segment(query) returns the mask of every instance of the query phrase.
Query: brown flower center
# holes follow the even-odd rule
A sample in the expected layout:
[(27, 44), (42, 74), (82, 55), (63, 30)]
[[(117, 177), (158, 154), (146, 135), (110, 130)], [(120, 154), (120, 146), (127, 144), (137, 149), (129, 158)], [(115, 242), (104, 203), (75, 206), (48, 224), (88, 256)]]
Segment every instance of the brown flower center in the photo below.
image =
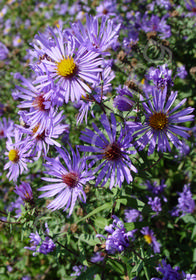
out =
[(121, 149), (118, 143), (112, 143), (110, 144), (104, 149), (103, 156), (105, 159), (112, 161), (118, 160), (122, 155)]
[(71, 188), (73, 188), (77, 185), (79, 181), (79, 177), (77, 173), (72, 171), (73, 172), (66, 173), (68, 174), (63, 174), (62, 177), (63, 182), (68, 186)]
[(39, 110), (40, 111), (44, 111), (45, 109), (45, 105), (44, 104), (45, 100), (43, 96), (41, 95), (40, 95), (36, 97), (35, 98), (33, 102), (33, 107)]
[(156, 112), (151, 116), (150, 116), (149, 120), (149, 124), (153, 129), (158, 130), (162, 130), (167, 126), (168, 122), (168, 118), (165, 113), (160, 112)]

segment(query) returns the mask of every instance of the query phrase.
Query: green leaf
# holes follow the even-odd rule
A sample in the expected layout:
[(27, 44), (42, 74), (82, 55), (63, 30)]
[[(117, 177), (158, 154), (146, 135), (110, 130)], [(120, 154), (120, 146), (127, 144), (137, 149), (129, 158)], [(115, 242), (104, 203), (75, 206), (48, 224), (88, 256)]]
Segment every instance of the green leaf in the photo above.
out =
[(81, 241), (86, 243), (91, 246), (95, 246), (95, 245), (100, 243), (100, 240), (91, 234), (92, 235), (86, 234), (82, 234), (78, 237), (74, 236), (77, 238)]
[(99, 207), (98, 207), (91, 212), (89, 214), (77, 221), (76, 222), (76, 223), (80, 223), (81, 221), (85, 220), (90, 217), (106, 209), (108, 209), (112, 208), (113, 203), (111, 202), (107, 202), (109, 203), (106, 203), (102, 205)]

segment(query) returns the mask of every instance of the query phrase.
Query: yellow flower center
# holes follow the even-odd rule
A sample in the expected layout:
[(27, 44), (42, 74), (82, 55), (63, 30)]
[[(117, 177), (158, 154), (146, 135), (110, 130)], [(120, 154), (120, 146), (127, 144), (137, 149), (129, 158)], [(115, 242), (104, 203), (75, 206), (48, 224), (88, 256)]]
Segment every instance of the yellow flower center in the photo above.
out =
[(17, 163), (19, 160), (19, 153), (17, 149), (12, 149), (11, 151), (10, 149), (8, 156), (9, 160), (15, 163)]
[(71, 57), (72, 58), (66, 57), (68, 58), (65, 58), (59, 62), (57, 64), (57, 68), (56, 70), (58, 74), (59, 75), (63, 77), (70, 77), (74, 76), (77, 70), (77, 67), (75, 63), (73, 58)]
[(144, 235), (144, 238), (147, 243), (150, 244), (152, 243), (152, 239), (150, 235), (146, 234), (148, 235)]
[(158, 130), (162, 130), (166, 127), (168, 123), (168, 119), (165, 113), (160, 112), (156, 112), (151, 116), (150, 116), (149, 120), (149, 124), (153, 129)]

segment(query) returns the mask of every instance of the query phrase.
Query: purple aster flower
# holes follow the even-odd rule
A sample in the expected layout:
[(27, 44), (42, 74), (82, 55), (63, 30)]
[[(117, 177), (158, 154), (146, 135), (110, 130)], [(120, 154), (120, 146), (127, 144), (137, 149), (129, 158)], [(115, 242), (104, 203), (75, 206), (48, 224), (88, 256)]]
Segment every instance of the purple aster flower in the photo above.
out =
[(172, 212), (173, 217), (174, 216), (178, 216), (180, 212), (181, 214), (182, 212), (182, 216), (187, 214), (188, 213), (193, 213), (195, 209), (195, 202), (192, 197), (192, 194), (190, 190), (190, 185), (185, 185), (182, 193), (177, 193), (179, 194), (178, 203), (176, 207)]
[(196, 4), (195, 0), (186, 0), (185, 3), (186, 8), (191, 12), (186, 15), (188, 16), (196, 16)]
[(118, 217), (114, 216), (113, 215), (114, 221), (113, 219), (113, 223), (108, 226), (105, 227), (105, 230), (110, 234), (106, 237), (98, 234), (97, 236), (100, 237), (102, 237), (106, 239), (105, 246), (106, 244), (106, 251), (110, 254), (114, 254), (117, 252), (121, 252), (125, 250), (125, 248), (129, 247), (130, 243), (130, 242), (129, 238), (131, 237), (132, 239), (132, 232), (126, 232), (126, 230), (123, 223)]
[(159, 195), (163, 193), (164, 189), (165, 188), (167, 187), (165, 183), (165, 180), (161, 180), (161, 182), (159, 185), (157, 182), (153, 182), (151, 185), (151, 183), (148, 179), (146, 182), (146, 183), (148, 190), (154, 194), (155, 195)]
[(6, 120), (7, 119), (3, 117), (2, 121), (0, 121), (0, 139), (9, 137), (13, 136), (14, 124), (15, 123), (11, 120), (10, 119)]
[(16, 181), (19, 175), (23, 173), (23, 171), (28, 170), (27, 165), (26, 163), (30, 161), (28, 158), (29, 156), (28, 152), (27, 154), (28, 147), (27, 145), (21, 144), (22, 134), (18, 131), (20, 130), (15, 129), (15, 143), (13, 143), (11, 138), (9, 137), (7, 142), (6, 143), (6, 147), (7, 145), (8, 152), (7, 152), (4, 154), (8, 156), (9, 162), (4, 166), (4, 170), (9, 169), (9, 171), (7, 175), (7, 179), (8, 177), (11, 182), (11, 180)]
[(148, 197), (148, 205), (150, 205), (152, 210), (156, 212), (157, 214), (162, 211), (161, 202), (160, 198), (158, 197), (154, 197), (154, 200), (152, 197)]
[(35, 138), (38, 134), (41, 134), (47, 127), (51, 125), (52, 117), (53, 119), (54, 109), (51, 102), (51, 100), (47, 96), (50, 91), (47, 86), (47, 88), (43, 88), (42, 91), (38, 90), (37, 88), (33, 86), (31, 82), (26, 79), (22, 77), (20, 77), (22, 84), (25, 87), (16, 86), (19, 91), (22, 92), (18, 94), (18, 98), (20, 98), (24, 100), (25, 101), (21, 101), (20, 105), (17, 106), (20, 108), (29, 108), (30, 110), (29, 112), (25, 111), (19, 111), (19, 114), (25, 114), (28, 119), (28, 121), (30, 125), (29, 129), (34, 129), (38, 127), (39, 126), (35, 134)]
[(171, 77), (173, 71), (168, 69), (166, 64), (160, 66), (160, 64), (157, 68), (153, 68), (153, 67), (149, 69), (147, 76), (148, 79), (153, 80), (155, 87), (156, 85), (158, 89), (164, 89), (166, 86), (169, 87), (173, 86), (174, 84)]
[(169, 10), (172, 6), (171, 7), (171, 2), (168, 0), (156, 0), (156, 4), (161, 7), (162, 7), (167, 10)]
[(29, 250), (34, 251), (33, 256), (36, 256), (37, 253), (41, 253), (46, 255), (47, 254), (53, 251), (54, 251), (55, 247), (56, 247), (54, 243), (51, 238), (48, 237), (49, 231), (47, 223), (45, 223), (45, 227), (46, 229), (45, 231), (46, 235), (45, 239), (42, 239), (36, 230), (36, 233), (31, 233), (29, 237), (30, 237), (31, 246), (29, 247), (24, 247), (24, 249), (28, 249)]
[(127, 86), (126, 86), (122, 88), (118, 88), (117, 91), (118, 95), (114, 98), (113, 104), (118, 110), (123, 111), (130, 111), (133, 107), (135, 105), (135, 101), (133, 99), (133, 95), (129, 90)]
[[(194, 119), (194, 115), (188, 115), (194, 111), (194, 108), (189, 107), (180, 111), (178, 109), (187, 101), (184, 99), (172, 109), (170, 109), (177, 97), (177, 92), (172, 92), (167, 100), (167, 90), (165, 87), (163, 91), (159, 91), (155, 88), (152, 92), (152, 102), (151, 97), (148, 93), (145, 93), (147, 101), (142, 103), (145, 111), (145, 120), (144, 124), (136, 123), (129, 121), (127, 123), (131, 128), (134, 127), (137, 132), (132, 136), (136, 137), (142, 134), (137, 141), (137, 146), (139, 146), (139, 150), (143, 150), (149, 143), (148, 154), (152, 154), (157, 146), (157, 150), (162, 152), (171, 151), (171, 148), (168, 140), (170, 140), (177, 149), (182, 146), (182, 142), (178, 138), (179, 136), (187, 139), (190, 135), (186, 131), (190, 130), (189, 128), (177, 125), (174, 124), (188, 121), (192, 121)], [(143, 97), (140, 98), (144, 101)]]
[(79, 275), (87, 269), (87, 267), (85, 266), (80, 265), (78, 266), (73, 266), (73, 271), (75, 272), (70, 275), (71, 276), (81, 276)]
[(6, 46), (1, 42), (0, 43), (0, 60), (5, 60), (7, 57), (9, 52)]
[(141, 232), (144, 236), (145, 241), (151, 246), (155, 254), (156, 253), (160, 253), (160, 246), (161, 246), (159, 242), (157, 241), (153, 231), (148, 228), (150, 227), (143, 227), (141, 231)]
[(170, 26), (166, 24), (166, 16), (164, 16), (160, 19), (157, 15), (152, 15), (150, 19), (149, 16), (147, 12), (146, 12), (142, 19), (141, 25), (141, 29), (145, 31), (146, 33), (149, 32), (155, 31), (159, 33), (160, 34), (160, 38), (163, 39), (169, 38), (171, 35), (171, 28)]
[(47, 162), (45, 165), (48, 171), (45, 173), (52, 176), (56, 178), (51, 178), (47, 177), (42, 179), (45, 181), (53, 183), (40, 188), (39, 191), (45, 191), (40, 197), (50, 197), (57, 196), (47, 207), (53, 211), (59, 209), (64, 208), (65, 212), (70, 206), (69, 214), (70, 216), (72, 212), (78, 197), (82, 202), (86, 202), (86, 195), (83, 189), (84, 184), (95, 177), (91, 173), (87, 171), (86, 166), (86, 162), (85, 158), (81, 158), (77, 149), (76, 154), (71, 147), (71, 156), (67, 150), (63, 150), (59, 148), (57, 148), (60, 155), (64, 162), (64, 165), (57, 159), (46, 158)]
[(99, 174), (96, 179), (96, 186), (100, 184), (103, 179), (101, 186), (105, 185), (110, 177), (110, 189), (115, 185), (120, 187), (126, 178), (128, 185), (133, 179), (130, 171), (137, 172), (136, 168), (132, 164), (131, 160), (129, 156), (135, 152), (128, 149), (134, 146), (131, 144), (132, 138), (130, 132), (126, 129), (121, 128), (119, 137), (117, 134), (117, 125), (115, 117), (113, 113), (111, 115), (111, 124), (105, 114), (102, 115), (100, 120), (103, 127), (107, 133), (109, 141), (105, 136), (103, 132), (93, 123), (94, 132), (88, 129), (84, 131), (83, 130), (80, 139), (93, 146), (79, 146), (80, 150), (87, 152), (91, 152), (95, 153), (91, 156), (88, 156), (87, 159), (92, 160), (89, 167), (91, 167), (97, 162), (103, 160), (101, 164), (94, 169), (94, 174), (100, 170)]
[[(24, 140), (23, 143), (29, 145), (29, 152), (34, 159), (37, 160), (42, 154), (42, 152), (44, 156), (46, 156), (49, 150), (50, 145), (55, 145), (53, 146), (61, 147), (60, 143), (59, 143), (54, 139), (58, 139), (60, 135), (66, 132), (68, 133), (69, 129), (69, 125), (60, 123), (66, 118), (62, 115), (63, 111), (62, 110), (59, 114), (55, 115), (55, 112), (48, 127), (46, 127), (42, 133), (37, 134), (38, 128), (39, 130), (39, 125), (32, 129), (30, 129), (31, 125), (29, 121), (29, 116), (27, 119), (25, 115), (21, 115), (24, 119), (25, 126), (24, 127), (20, 126), (17, 126), (22, 132), (27, 134), (27, 136)], [(25, 128), (28, 127), (30, 128)]]
[(14, 192), (20, 196), (18, 197), (21, 197), (23, 201), (29, 202), (33, 200), (33, 195), (32, 190), (30, 184), (25, 182), (20, 182), (22, 183), (18, 186), (16, 185)]
[(64, 39), (63, 32), (59, 29), (57, 29), (57, 35), (50, 28), (50, 33), (54, 39), (55, 45), (50, 47), (49, 41), (40, 34), (35, 37), (38, 45), (44, 50), (45, 56), (41, 61), (39, 67), (43, 72), (44, 74), (37, 77), (36, 83), (42, 83), (37, 87), (41, 89), (49, 84), (53, 87), (55, 82), (59, 87), (60, 92), (64, 97), (65, 102), (68, 103), (70, 97), (72, 102), (77, 101), (81, 98), (82, 95), (86, 96), (86, 92), (91, 93), (91, 88), (89, 84), (94, 83), (97, 79), (97, 73), (102, 71), (101, 67), (102, 62), (102, 58), (99, 57), (99, 54), (91, 51), (87, 51), (85, 47), (81, 45), (77, 48), (77, 44), (75, 39), (71, 35)]
[[(163, 278), (160, 279), (165, 280), (169, 280), (167, 279), (176, 280), (182, 280), (182, 277), (179, 271), (179, 267), (172, 268), (170, 264), (167, 264), (165, 260), (162, 260), (161, 264), (159, 264), (159, 266), (155, 269), (163, 275)], [(161, 278), (153, 278), (150, 280), (154, 280), (159, 279)]]
[(187, 75), (188, 74), (184, 65), (183, 65), (177, 68), (177, 76), (181, 78), (181, 79), (185, 79)]
[(118, 33), (120, 29), (121, 24), (116, 25), (113, 20), (105, 16), (102, 17), (100, 26), (99, 27), (98, 17), (88, 16), (86, 16), (86, 29), (79, 20), (77, 23), (73, 23), (71, 27), (72, 27), (75, 39), (79, 42), (77, 43), (84, 45), (88, 50), (96, 52), (103, 54), (111, 54), (105, 51), (113, 44), (117, 42), (118, 37)]
[(91, 262), (95, 263), (103, 261), (105, 257), (105, 253), (103, 252), (96, 252), (92, 258), (91, 257)]
[(142, 221), (142, 216), (140, 212), (141, 211), (139, 211), (135, 209), (125, 209), (124, 213), (125, 215), (125, 221), (128, 223), (140, 221)]
[(196, 274), (188, 274), (190, 273), (186, 274), (184, 279), (182, 280), (196, 280)]
[(100, 1), (99, 6), (96, 7), (96, 11), (98, 16), (104, 16), (102, 15), (113, 16), (117, 16), (117, 11), (116, 0), (109, 0), (107, 1), (101, 2)]
[(29, 276), (24, 276), (23, 275), (22, 280), (31, 280), (31, 277)]
[(15, 211), (16, 214), (15, 217), (18, 218), (21, 216), (22, 209), (21, 211), (21, 206), (24, 206), (24, 202), (21, 197), (18, 197), (13, 203), (12, 201), (9, 207), (8, 206), (8, 211), (13, 212), (11, 211)]

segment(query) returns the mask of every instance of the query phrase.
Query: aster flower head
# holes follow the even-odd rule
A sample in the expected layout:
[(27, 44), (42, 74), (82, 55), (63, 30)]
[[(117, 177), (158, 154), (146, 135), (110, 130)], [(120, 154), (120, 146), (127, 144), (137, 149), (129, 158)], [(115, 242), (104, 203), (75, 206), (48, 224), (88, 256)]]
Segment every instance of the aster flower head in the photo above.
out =
[(9, 137), (13, 136), (14, 126), (14, 122), (11, 120), (10, 119), (6, 120), (6, 119), (4, 116), (1, 122), (0, 120), (0, 139)]
[(165, 180), (161, 180), (160, 184), (159, 184), (156, 182), (151, 183), (148, 179), (146, 182), (146, 185), (149, 191), (153, 193), (151, 194), (157, 195), (161, 195), (166, 187), (167, 187), (165, 183)]
[[(176, 280), (182, 280), (182, 277), (180, 272), (179, 271), (179, 267), (175, 266), (177, 267), (172, 268), (170, 264), (167, 264), (165, 260), (163, 259), (161, 263), (157, 268), (156, 266), (156, 270), (162, 274), (163, 278), (160, 279), (165, 279), (165, 280), (169, 279)], [(156, 278), (152, 278), (153, 280), (158, 279)]]
[(9, 52), (6, 46), (1, 42), (0, 43), (0, 60), (5, 60), (7, 57)]
[(139, 221), (142, 221), (142, 216), (140, 212), (141, 211), (139, 211), (136, 209), (125, 209), (124, 213), (125, 215), (125, 221), (128, 223)]
[(170, 37), (171, 35), (171, 28), (166, 22), (166, 16), (164, 16), (161, 18), (160, 18), (156, 15), (152, 15), (150, 19), (149, 16), (147, 12), (146, 12), (142, 19), (141, 25), (141, 29), (145, 31), (147, 34), (147, 32), (151, 32), (153, 31), (158, 32), (161, 39), (165, 39)]
[(23, 143), (29, 145), (30, 149), (29, 148), (29, 152), (34, 159), (38, 159), (41, 155), (47, 156), (48, 151), (50, 146), (53, 145), (57, 147), (61, 147), (61, 144), (54, 139), (59, 139), (59, 136), (66, 132), (67, 134), (69, 131), (69, 125), (61, 123), (65, 118), (63, 115), (63, 111), (61, 111), (61, 112), (57, 114), (54, 112), (51, 119), (50, 123), (46, 123), (47, 127), (46, 126), (42, 133), (37, 133), (40, 125), (39, 123), (35, 128), (31, 129), (30, 130), (31, 124), (32, 123), (28, 121), (31, 119), (24, 114), (21, 114), (22, 119), (25, 124), (25, 126), (17, 126), (20, 130), (22, 132), (27, 134), (27, 136), (24, 140)]
[(35, 232), (37, 233), (31, 233), (29, 237), (30, 237), (30, 241), (31, 245), (30, 247), (24, 247), (24, 249), (27, 249), (33, 251), (33, 256), (36, 256), (37, 254), (38, 253), (45, 254), (45, 255), (53, 251), (54, 251), (55, 247), (56, 247), (52, 239), (47, 236), (49, 233), (49, 231), (47, 223), (45, 223), (45, 228), (46, 237), (43, 239), (42, 239), (37, 231)]
[(98, 234), (97, 237), (102, 237), (106, 239), (105, 246), (106, 244), (106, 251), (110, 254), (114, 254), (117, 252), (121, 252), (125, 250), (130, 244), (130, 239), (128, 239), (133, 237), (133, 233), (130, 231), (131, 232), (126, 232), (126, 230), (124, 226), (124, 224), (119, 218), (114, 215), (113, 214), (114, 221), (113, 219), (113, 223), (108, 226), (105, 227), (105, 230), (110, 234), (106, 237)]
[(109, 16), (116, 16), (117, 14), (117, 9), (116, 0), (107, 0), (109, 1), (100, 2), (96, 9), (97, 15), (100, 16), (106, 15)]
[(156, 253), (160, 253), (160, 246), (161, 246), (159, 242), (157, 241), (153, 231), (150, 229), (148, 228), (150, 227), (143, 227), (141, 231), (141, 232), (144, 236), (145, 241), (151, 246), (155, 254)]
[(130, 111), (133, 107), (135, 105), (135, 101), (133, 99), (133, 95), (129, 90), (127, 86), (126, 86), (122, 88), (118, 88), (117, 91), (118, 95), (114, 98), (113, 105), (120, 111)]
[(18, 218), (21, 216), (21, 212), (22, 212), (21, 206), (24, 206), (24, 202), (20, 196), (15, 200), (16, 201), (11, 202), (8, 208), (9, 213), (10, 212), (15, 211), (16, 214), (15, 217)]
[(188, 213), (193, 213), (195, 209), (195, 202), (192, 197), (192, 194), (190, 188), (190, 184), (188, 185), (184, 185), (183, 192), (179, 193), (178, 203), (176, 207), (173, 211), (172, 214), (174, 216), (178, 216), (181, 212), (182, 216), (187, 214)]
[(128, 149), (133, 147), (132, 142), (131, 144), (132, 138), (130, 132), (125, 128), (124, 130), (121, 126), (119, 137), (117, 134), (117, 125), (115, 117), (112, 112), (110, 119), (111, 119), (111, 124), (108, 118), (105, 114), (102, 115), (100, 120), (103, 127), (107, 134), (108, 140), (102, 131), (93, 123), (93, 127), (94, 131), (87, 129), (81, 133), (80, 139), (86, 142), (92, 146), (79, 146), (80, 150), (86, 152), (90, 152), (95, 153), (87, 158), (91, 160), (90, 167), (92, 167), (96, 162), (103, 161), (94, 169), (94, 173), (100, 171), (96, 179), (96, 186), (98, 186), (103, 179), (101, 186), (105, 185), (110, 177), (110, 189), (115, 185), (121, 187), (126, 178), (128, 185), (133, 179), (130, 171), (137, 172), (136, 168), (132, 164), (130, 157), (131, 153), (132, 154), (136, 152)]
[(59, 90), (64, 99), (67, 104), (70, 98), (72, 102), (79, 100), (81, 96), (91, 92), (91, 87), (89, 86), (97, 80), (97, 73), (102, 72), (101, 65), (103, 60), (99, 57), (99, 54), (88, 50), (82, 45), (78, 46), (76, 41), (71, 34), (67, 35), (63, 34), (63, 32), (60, 28), (56, 30), (57, 35), (52, 29), (49, 29), (52, 36), (54, 42), (54, 46), (50, 47), (49, 40), (44, 37), (41, 33), (35, 37), (37, 45), (41, 48), (44, 46), (44, 51), (45, 57), (41, 61), (39, 67), (43, 72), (44, 74), (37, 77), (35, 82), (39, 84), (38, 87), (42, 89), (45, 86), (50, 85), (54, 88), (56, 84)]
[(33, 195), (31, 187), (29, 183), (25, 182), (20, 182), (22, 183), (18, 186), (16, 185), (14, 192), (20, 196), (18, 197), (21, 197), (23, 201), (29, 202), (32, 201), (33, 197)]
[(42, 91), (38, 90), (30, 81), (22, 77), (20, 77), (21, 82), (24, 87), (18, 86), (16, 86), (19, 91), (18, 95), (18, 99), (19, 98), (23, 99), (18, 106), (20, 108), (25, 109), (29, 109), (29, 111), (23, 110), (24, 111), (19, 111), (19, 115), (22, 114), (24, 118), (24, 114), (27, 120), (28, 118), (28, 123), (29, 129), (36, 129), (36, 133), (34, 135), (35, 138), (38, 134), (44, 133), (43, 132), (51, 123), (53, 115), (55, 110), (50, 99), (48, 99), (48, 92), (50, 92), (50, 88), (48, 87), (43, 88)]
[(77, 23), (73, 23), (71, 27), (73, 31), (75, 39), (79, 42), (78, 43), (83, 45), (89, 50), (105, 55), (110, 53), (105, 51), (113, 44), (116, 43), (121, 24), (116, 24), (115, 25), (114, 20), (107, 18), (109, 17), (103, 16), (101, 18), (101, 24), (99, 24), (98, 17), (96, 16), (94, 17), (90, 15), (89, 17), (87, 14), (86, 19), (86, 26), (85, 28), (79, 20)]
[[(139, 123), (136, 123), (129, 121), (126, 124), (132, 128), (134, 127), (136, 131), (133, 136), (135, 137), (139, 136), (140, 137), (137, 141), (136, 145), (138, 146), (140, 150), (144, 149), (149, 144), (148, 154), (152, 154), (154, 152), (156, 145), (158, 151), (164, 152), (168, 151), (171, 152), (169, 141), (178, 149), (182, 144), (178, 137), (182, 137), (186, 139), (190, 136), (186, 131), (189, 131), (190, 129), (176, 124), (183, 122), (191, 121), (194, 119), (194, 115), (190, 115), (194, 110), (194, 108), (188, 107), (189, 108), (178, 110), (186, 101), (186, 99), (184, 99), (172, 109), (170, 109), (175, 101), (177, 96), (177, 92), (172, 92), (167, 100), (167, 90), (165, 87), (163, 91), (158, 91), (157, 89), (153, 89), (152, 94), (152, 102), (151, 97), (147, 92), (145, 93), (147, 101), (142, 103), (144, 109), (145, 121), (143, 124)], [(143, 97), (140, 98), (144, 101)]]
[(164, 89), (166, 87), (172, 87), (174, 84), (172, 80), (172, 70), (170, 70), (167, 68), (167, 64), (163, 64), (165, 65), (160, 65), (156, 68), (150, 68), (147, 75), (147, 78), (153, 81), (154, 85), (159, 89)]
[(71, 276), (80, 276), (81, 273), (85, 271), (86, 271), (87, 267), (85, 266), (80, 265), (78, 266), (73, 266), (73, 271), (75, 272), (70, 275)]
[(4, 170), (9, 169), (9, 171), (7, 175), (7, 177), (11, 182), (11, 180), (16, 181), (20, 173), (21, 175), (25, 170), (27, 171), (28, 170), (27, 166), (27, 162), (30, 162), (28, 150), (28, 145), (25, 145), (21, 143), (23, 133), (20, 133), (18, 129), (15, 129), (14, 133), (15, 135), (15, 143), (13, 143), (11, 137), (9, 137), (6, 143), (7, 149), (9, 151), (4, 154), (7, 155), (9, 160), (4, 167)]
[(45, 192), (38, 197), (52, 197), (56, 196), (54, 199), (47, 207), (53, 211), (59, 209), (64, 208), (64, 212), (70, 207), (69, 211), (69, 215), (71, 215), (73, 211), (76, 202), (78, 198), (85, 203), (86, 201), (86, 195), (83, 189), (83, 187), (88, 181), (93, 179), (92, 173), (87, 171), (86, 164), (86, 158), (81, 158), (77, 149), (76, 154), (71, 147), (71, 156), (68, 151), (57, 148), (60, 156), (64, 162), (61, 164), (60, 159), (46, 158), (47, 161), (45, 165), (48, 171), (44, 173), (50, 176), (55, 177), (53, 178), (47, 177), (41, 178), (45, 181), (51, 183), (40, 188), (37, 190)]
[(151, 198), (153, 197), (148, 197), (148, 205), (150, 205), (152, 210), (156, 212), (157, 214), (162, 211), (161, 200), (160, 198), (156, 196), (157, 197)]
[(196, 274), (191, 274), (188, 273), (184, 276), (186, 277), (182, 280), (196, 280)]

